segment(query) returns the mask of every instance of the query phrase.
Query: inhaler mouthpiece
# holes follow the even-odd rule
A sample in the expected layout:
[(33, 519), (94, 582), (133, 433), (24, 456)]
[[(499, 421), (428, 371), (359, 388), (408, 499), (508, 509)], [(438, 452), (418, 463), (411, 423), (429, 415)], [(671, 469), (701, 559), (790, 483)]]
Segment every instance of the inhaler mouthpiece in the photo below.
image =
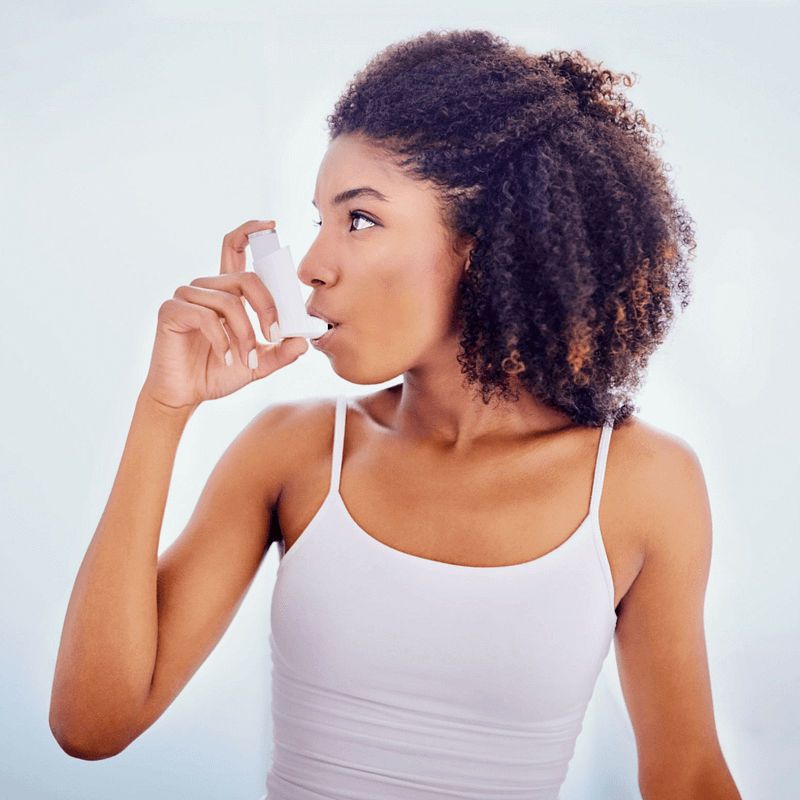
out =
[(313, 339), (318, 338), (328, 330), (327, 323), (306, 313), (299, 282), (288, 245), (281, 249), (276, 231), (273, 229), (256, 232), (248, 236), (253, 262), (254, 271), (266, 286), (274, 300), (279, 320), (270, 327), (270, 339), (273, 343), (285, 338), (298, 337)]

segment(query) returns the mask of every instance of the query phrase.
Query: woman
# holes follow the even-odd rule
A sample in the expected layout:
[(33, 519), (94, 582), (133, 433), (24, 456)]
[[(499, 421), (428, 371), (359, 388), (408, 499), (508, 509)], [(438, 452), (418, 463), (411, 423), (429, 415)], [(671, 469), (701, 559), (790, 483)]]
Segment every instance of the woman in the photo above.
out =
[(184, 426), (197, 406), (275, 372), (307, 350), (304, 339), (258, 344), (242, 302), (254, 308), (265, 337), (276, 317), (269, 292), (245, 266), (246, 235), (274, 224), (250, 221), (224, 237), (221, 275), (192, 281), (161, 306), (153, 354), (110, 499), (77, 578), (65, 624), (52, 699), (51, 726), (62, 748), (79, 758), (104, 758), (120, 752), (165, 710), (224, 633), (271, 542), (277, 541), (282, 557), (272, 603), (274, 762), (266, 783), (270, 798), (556, 798), (600, 667), (615, 634), (622, 684), (637, 740), (643, 798), (739, 798), (716, 739), (701, 613), (710, 557), (710, 518), (701, 469), (688, 446), (632, 417), (632, 397), (651, 353), (666, 336), (675, 306), (687, 301), (686, 265), (694, 245), (691, 221), (672, 193), (646, 120), (617, 90), (629, 79), (601, 69), (579, 54), (530, 55), (485, 32), (427, 34), (382, 52), (346, 89), (329, 121), (331, 140), (314, 189), (321, 230), (297, 272), (312, 290), (308, 311), (331, 325), (315, 344), (347, 381), (373, 385), (402, 375), (402, 384), (350, 401), (318, 401), (268, 408), (247, 427), (219, 461), (183, 534), (158, 560), (157, 546), (173, 461)]

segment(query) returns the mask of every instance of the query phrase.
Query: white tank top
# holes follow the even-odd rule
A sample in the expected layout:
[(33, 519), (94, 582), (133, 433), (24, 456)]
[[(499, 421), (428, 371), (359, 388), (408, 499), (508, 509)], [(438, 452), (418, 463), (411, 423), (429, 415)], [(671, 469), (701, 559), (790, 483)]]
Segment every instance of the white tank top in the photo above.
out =
[(522, 564), (484, 568), (443, 563), (404, 553), (374, 539), (353, 521), (339, 493), (347, 400), (337, 400), (330, 490), (318, 512), (288, 553), (281, 555), (271, 607), (273, 758), (267, 777), (268, 800), (430, 800), (448, 798), (486, 800), (556, 800), (601, 666), (608, 652), (616, 622), (613, 583), (599, 528), (598, 513), (611, 428), (602, 430), (588, 515), (568, 540), (546, 555)]

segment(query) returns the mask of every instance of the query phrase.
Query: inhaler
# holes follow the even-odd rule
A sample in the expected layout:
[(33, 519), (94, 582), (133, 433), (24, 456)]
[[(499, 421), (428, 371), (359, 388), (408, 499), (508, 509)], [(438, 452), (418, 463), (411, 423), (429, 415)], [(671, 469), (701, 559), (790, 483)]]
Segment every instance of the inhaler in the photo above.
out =
[(275, 228), (256, 232), (248, 236), (253, 262), (254, 271), (266, 286), (274, 300), (279, 320), (271, 325), (269, 332), (271, 342), (276, 343), (284, 338), (297, 337), (312, 339), (322, 336), (328, 329), (327, 323), (306, 313), (299, 282), (288, 245), (281, 248)]

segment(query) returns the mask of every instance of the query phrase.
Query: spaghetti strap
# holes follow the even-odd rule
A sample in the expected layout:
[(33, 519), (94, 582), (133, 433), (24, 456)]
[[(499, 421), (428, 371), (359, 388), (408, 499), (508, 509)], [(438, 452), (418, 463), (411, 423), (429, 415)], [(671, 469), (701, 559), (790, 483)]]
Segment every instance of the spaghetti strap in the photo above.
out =
[(339, 488), (344, 444), (344, 435), (347, 406), (347, 398), (343, 396), (337, 397), (335, 420), (333, 449), (332, 456), (330, 493), (338, 492)]
[(603, 427), (600, 439), (597, 456), (592, 489), (590, 505), (590, 514), (595, 517), (598, 515), (604, 481), (608, 451), (611, 435), (613, 431), (613, 425), (608, 424)]

